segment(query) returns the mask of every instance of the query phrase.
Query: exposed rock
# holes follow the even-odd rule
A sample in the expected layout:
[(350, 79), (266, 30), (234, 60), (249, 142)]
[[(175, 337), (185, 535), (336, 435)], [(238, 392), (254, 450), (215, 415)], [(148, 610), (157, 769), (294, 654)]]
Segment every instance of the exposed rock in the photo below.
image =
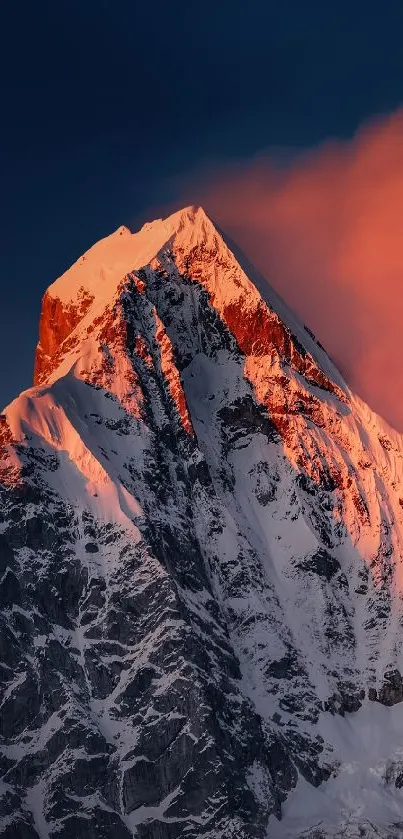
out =
[(403, 680), (399, 670), (395, 669), (384, 674), (384, 681), (378, 691), (378, 701), (387, 706), (392, 706), (403, 700)]

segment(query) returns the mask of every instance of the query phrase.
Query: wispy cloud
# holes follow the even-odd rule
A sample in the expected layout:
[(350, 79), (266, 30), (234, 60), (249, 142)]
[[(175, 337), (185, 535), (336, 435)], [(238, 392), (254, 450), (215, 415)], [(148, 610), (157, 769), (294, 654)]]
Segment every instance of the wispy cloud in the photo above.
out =
[(193, 182), (189, 197), (202, 203), (214, 218), (239, 244), (291, 306), (315, 332), (350, 382), (373, 407), (403, 431), (403, 379), (401, 374), (403, 334), (403, 110), (389, 117), (364, 126), (351, 141), (328, 143), (308, 154), (296, 156), (280, 164), (272, 153), (233, 167), (216, 167), (204, 172), (198, 187)]

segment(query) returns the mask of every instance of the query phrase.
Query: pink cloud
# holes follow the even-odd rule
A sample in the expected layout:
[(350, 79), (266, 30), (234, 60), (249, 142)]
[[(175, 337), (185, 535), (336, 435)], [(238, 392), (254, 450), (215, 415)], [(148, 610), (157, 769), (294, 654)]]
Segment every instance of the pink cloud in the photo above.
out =
[(401, 374), (403, 333), (403, 109), (390, 117), (363, 127), (350, 142), (331, 142), (279, 168), (270, 156), (257, 158), (248, 164), (207, 175), (197, 197), (213, 217), (232, 237), (323, 343), (350, 383), (374, 409), (403, 431), (403, 382)]

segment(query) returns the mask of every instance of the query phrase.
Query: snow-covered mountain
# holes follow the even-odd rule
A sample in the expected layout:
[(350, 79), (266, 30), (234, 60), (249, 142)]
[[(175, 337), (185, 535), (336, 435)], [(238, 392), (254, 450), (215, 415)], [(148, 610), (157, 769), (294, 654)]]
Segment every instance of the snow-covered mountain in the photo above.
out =
[(48, 289), (44, 297), (33, 388), (21, 394), (0, 416), (1, 770), (0, 835), (8, 839), (284, 839), (288, 837), (403, 837), (403, 440), (353, 394), (309, 329), (298, 323), (275, 293), (198, 208), (188, 208), (132, 234), (124, 226), (94, 246)]

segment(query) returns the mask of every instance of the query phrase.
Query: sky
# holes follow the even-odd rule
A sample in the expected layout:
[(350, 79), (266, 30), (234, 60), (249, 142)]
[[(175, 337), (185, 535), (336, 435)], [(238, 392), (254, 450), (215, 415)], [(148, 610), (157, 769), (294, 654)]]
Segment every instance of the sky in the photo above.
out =
[(403, 430), (403, 401), (399, 381), (400, 266), (399, 241), (403, 164), (399, 146), (403, 100), (403, 7), (400, 0), (325, 3), (321, 0), (249, 0), (141, 3), (136, 0), (24, 0), (0, 5), (0, 81), (2, 122), (0, 130), (1, 225), (0, 402), (4, 405), (31, 383), (41, 297), (47, 286), (95, 241), (125, 222), (133, 229), (169, 208), (199, 200), (244, 249), (329, 348), (346, 376), (375, 408)]
[[(244, 163), (205, 172), (200, 189), (200, 200), (245, 252), (253, 255), (254, 263), (300, 317), (313, 330), (353, 389), (393, 425), (403, 431), (403, 382), (402, 378), (403, 318), (403, 108), (386, 117), (368, 122), (348, 141), (329, 141), (309, 152), (301, 152), (280, 165), (274, 154), (264, 154)], [(193, 194), (195, 183), (189, 185), (189, 192)]]

